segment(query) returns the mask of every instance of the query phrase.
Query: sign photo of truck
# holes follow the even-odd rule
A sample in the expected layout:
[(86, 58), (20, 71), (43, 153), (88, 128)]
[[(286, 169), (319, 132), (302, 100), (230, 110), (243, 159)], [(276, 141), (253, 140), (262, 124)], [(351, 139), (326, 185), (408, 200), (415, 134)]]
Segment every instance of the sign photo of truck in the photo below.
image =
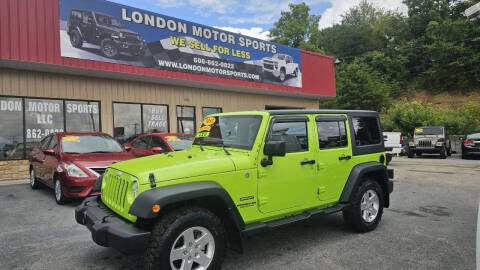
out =
[(284, 54), (276, 54), (271, 57), (266, 57), (262, 59), (263, 65), (263, 69), (265, 73), (270, 73), (277, 78), (282, 82), (286, 81), (287, 76), (291, 76), (296, 77), (298, 76), (299, 68), (298, 64), (293, 62), (293, 60), (291, 56)]

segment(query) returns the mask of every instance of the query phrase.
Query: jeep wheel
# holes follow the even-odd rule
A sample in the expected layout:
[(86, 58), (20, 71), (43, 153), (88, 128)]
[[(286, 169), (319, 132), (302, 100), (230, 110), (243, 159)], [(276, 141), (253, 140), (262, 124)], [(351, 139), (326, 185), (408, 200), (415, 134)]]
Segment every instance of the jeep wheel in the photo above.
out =
[(226, 240), (225, 230), (219, 218), (208, 210), (196, 207), (194, 208), (185, 208), (173, 211), (165, 216), (154, 226), (148, 247), (145, 253), (144, 263), (145, 269), (199, 270), (215, 270), (220, 269), (225, 255)]
[(83, 42), (82, 38), (80, 34), (77, 30), (73, 30), (70, 34), (70, 41), (72, 46), (76, 48), (81, 48), (83, 44)]
[(383, 193), (382, 189), (377, 182), (371, 180), (367, 180), (360, 185), (355, 193), (351, 201), (351, 205), (343, 211), (343, 216), (346, 223), (354, 230), (358, 232), (366, 232), (374, 230), (377, 226), (381, 219), (383, 212), (384, 201), (383, 198)]
[(279, 78), (281, 82), (284, 82), (286, 78), (286, 73), (285, 68), (281, 68)]
[(452, 151), (451, 148), (448, 148), (447, 151), (447, 156), (451, 157), (450, 156), (452, 155)]
[(294, 77), (298, 77), (298, 68), (296, 68), (293, 75)]
[(447, 158), (446, 149), (444, 146), (440, 151), (440, 157), (441, 159), (445, 159)]
[(111, 40), (107, 38), (107, 39), (102, 40), (101, 45), (101, 51), (103, 55), (109, 58), (115, 58), (117, 57), (119, 53), (118, 49), (112, 40)]
[(38, 189), (40, 186), (40, 184), (35, 176), (34, 170), (32, 168), (30, 171), (30, 187), (33, 189)]
[(59, 177), (55, 175), (54, 180), (54, 190), (55, 200), (57, 204), (62, 205), (66, 203), (67, 202), (67, 198), (64, 194), (62, 190), (61, 181)]

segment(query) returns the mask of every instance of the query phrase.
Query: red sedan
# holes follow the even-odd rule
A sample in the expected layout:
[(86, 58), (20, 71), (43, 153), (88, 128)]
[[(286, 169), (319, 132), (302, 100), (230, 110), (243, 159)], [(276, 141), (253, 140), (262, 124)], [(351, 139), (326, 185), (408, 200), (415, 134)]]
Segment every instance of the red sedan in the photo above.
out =
[(145, 134), (137, 136), (126, 144), (125, 149), (131, 153), (136, 157), (140, 157), (152, 155), (161, 153), (177, 151), (185, 150), (190, 148), (192, 144), (194, 139), (194, 135), (190, 134), (176, 133), (154, 133), (150, 134)]
[(104, 172), (107, 167), (113, 163), (131, 159), (135, 156), (125, 151), (117, 141), (109, 135), (104, 133), (55, 133), (46, 137), (41, 141), (39, 146), (33, 149), (30, 153), (30, 184), (33, 189), (37, 189), (42, 184), (54, 189), (55, 191), (55, 199), (58, 204), (63, 204), (70, 198), (78, 198), (96, 195), (100, 193), (91, 191), (98, 177)]

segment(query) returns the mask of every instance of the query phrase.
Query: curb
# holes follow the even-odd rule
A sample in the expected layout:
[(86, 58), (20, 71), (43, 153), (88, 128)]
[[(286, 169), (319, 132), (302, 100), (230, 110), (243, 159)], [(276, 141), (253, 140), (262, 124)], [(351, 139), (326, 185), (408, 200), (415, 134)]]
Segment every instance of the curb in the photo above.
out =
[(15, 185), (23, 184), (27, 184), (29, 183), (29, 179), (21, 179), (19, 180), (8, 180), (0, 181), (0, 186)]

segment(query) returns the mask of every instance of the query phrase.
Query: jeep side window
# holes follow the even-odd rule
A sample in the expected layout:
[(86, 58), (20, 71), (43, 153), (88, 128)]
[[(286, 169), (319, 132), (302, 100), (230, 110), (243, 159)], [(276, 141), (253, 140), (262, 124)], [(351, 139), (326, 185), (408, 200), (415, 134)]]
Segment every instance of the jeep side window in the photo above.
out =
[(284, 122), (280, 121), (274, 122), (270, 131), (269, 140), (267, 141), (282, 141), (286, 142), (286, 153), (301, 152), (308, 151), (308, 146), (307, 121), (292, 121)]
[(88, 12), (84, 11), (83, 14), (83, 23), (87, 24), (91, 24), (93, 22), (93, 18), (90, 12)]
[(72, 10), (71, 15), (71, 19), (77, 22), (80, 21), (81, 21), (82, 17), (82, 15), (80, 11)]
[(291, 56), (287, 56), (286, 59), (286, 63), (292, 63), (292, 59)]
[(357, 146), (374, 145), (381, 143), (381, 136), (377, 118), (375, 117), (354, 117), (352, 118), (355, 135), (355, 141)]
[(317, 123), (319, 142), (320, 149), (326, 149), (333, 148), (346, 147), (348, 144), (346, 133), (345, 121), (321, 121)]

